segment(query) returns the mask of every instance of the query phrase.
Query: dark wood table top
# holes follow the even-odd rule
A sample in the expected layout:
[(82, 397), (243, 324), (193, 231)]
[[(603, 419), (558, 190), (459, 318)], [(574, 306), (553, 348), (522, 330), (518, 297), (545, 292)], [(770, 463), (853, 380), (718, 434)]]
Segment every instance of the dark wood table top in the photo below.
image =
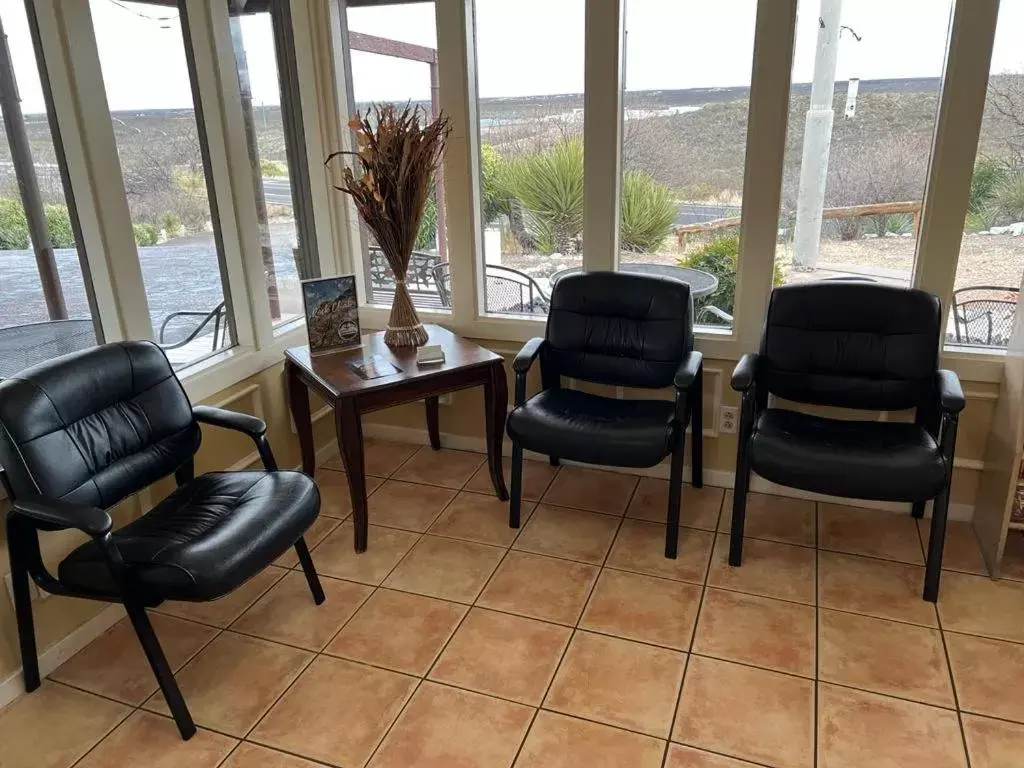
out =
[[(315, 378), (335, 398), (396, 387), (460, 370), (489, 365), (502, 359), (498, 354), (460, 337), (438, 325), (424, 324), (429, 336), (427, 344), (443, 346), (445, 354), (445, 363), (420, 366), (416, 363), (416, 347), (390, 347), (384, 343), (384, 331), (363, 334), (361, 346), (311, 357), (308, 345), (287, 349), (284, 354), (293, 363)], [(399, 368), (399, 372), (373, 379), (363, 379), (349, 365), (350, 361), (379, 355)]]

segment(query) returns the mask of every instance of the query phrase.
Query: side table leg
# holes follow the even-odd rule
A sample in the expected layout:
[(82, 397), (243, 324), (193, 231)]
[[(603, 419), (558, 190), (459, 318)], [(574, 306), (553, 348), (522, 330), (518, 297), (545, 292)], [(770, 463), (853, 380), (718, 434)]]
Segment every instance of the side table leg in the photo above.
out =
[(303, 472), (311, 477), (315, 476), (316, 464), (316, 455), (313, 436), (307, 385), (303, 382), (294, 365), (286, 361), (285, 369), (286, 373), (286, 384), (292, 417), (295, 424), (300, 445)]
[(436, 451), (441, 448), (439, 433), (439, 406), (438, 397), (433, 396), (425, 398), (425, 406), (427, 427), (431, 448)]
[(363, 552), (367, 549), (368, 537), (368, 512), (364, 465), (364, 455), (361, 416), (354, 400), (349, 398), (338, 401), (335, 409), (336, 431), (340, 451), (344, 464), (348, 481), (353, 512), (354, 536), (354, 548), (356, 552)]
[(509, 499), (503, 475), (502, 460), (503, 439), (507, 412), (507, 385), (504, 366), (500, 360), (489, 367), (488, 376), (484, 384), (486, 436), (488, 459), (491, 478), (497, 497), (503, 501)]

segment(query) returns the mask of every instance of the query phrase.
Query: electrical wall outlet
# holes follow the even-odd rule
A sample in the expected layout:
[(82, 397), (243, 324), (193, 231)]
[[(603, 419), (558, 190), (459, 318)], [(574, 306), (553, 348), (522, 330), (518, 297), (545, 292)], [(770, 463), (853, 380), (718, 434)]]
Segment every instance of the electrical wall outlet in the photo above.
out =
[(719, 432), (726, 434), (734, 434), (737, 432), (738, 412), (737, 407), (723, 406), (719, 410)]
[[(48, 593), (42, 591), (32, 579), (29, 579), (29, 591), (31, 602), (35, 602), (43, 599), (48, 596)], [(14, 597), (12, 575), (9, 573), (5, 575), (5, 582), (8, 594), (12, 605), (14, 604)]]
[(439, 405), (449, 406), (452, 405), (453, 400), (453, 396), (451, 392), (447, 392), (438, 396), (438, 401)]

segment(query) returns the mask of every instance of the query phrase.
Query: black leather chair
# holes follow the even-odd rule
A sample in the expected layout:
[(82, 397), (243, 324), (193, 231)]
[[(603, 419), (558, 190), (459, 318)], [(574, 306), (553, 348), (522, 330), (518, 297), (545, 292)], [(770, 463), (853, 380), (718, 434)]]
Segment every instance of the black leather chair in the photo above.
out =
[[(230, 593), (294, 545), (317, 605), (325, 599), (303, 535), (319, 513), (320, 498), (313, 480), (299, 472), (279, 471), (266, 438), (264, 421), (252, 416), (204, 406), (192, 407), (161, 348), (150, 342), (124, 342), (95, 347), (36, 366), (0, 383), (0, 478), (11, 502), (6, 526), (25, 687), (30, 692), (40, 685), (28, 578), (48, 593), (123, 603), (183, 738), (191, 738), (196, 728), (145, 611), (167, 600), (209, 601)], [(214, 472), (194, 478), (193, 459), (201, 440), (200, 423), (241, 431), (253, 438), (266, 471)], [(144, 515), (115, 531), (107, 509), (173, 472), (179, 487)], [(38, 532), (76, 528), (92, 537), (62, 560), (54, 578), (41, 559)]]
[[(959, 380), (954, 372), (938, 369), (942, 321), (940, 301), (925, 291), (861, 282), (816, 282), (779, 287), (772, 292), (759, 353), (744, 355), (733, 372), (732, 386), (742, 397), (729, 563), (741, 565), (745, 508), (751, 470), (772, 482), (813, 492), (851, 498), (912, 503), (912, 516), (922, 518), (927, 500), (934, 499), (923, 599), (937, 601), (958, 418), (965, 403)], [(769, 394), (795, 402), (874, 411), (915, 410), (915, 421), (837, 420), (768, 405)]]
[[(665, 555), (675, 559), (677, 551), (685, 431), (688, 423), (693, 437), (692, 485), (702, 487), (701, 407), (702, 355), (693, 349), (692, 303), (688, 284), (674, 279), (613, 272), (595, 272), (565, 276), (554, 286), (545, 337), (529, 340), (515, 358), (515, 406), (508, 419), (507, 431), (512, 441), (510, 527), (520, 526), (523, 449), (551, 456), (552, 465), (564, 458), (591, 464), (625, 467), (652, 467), (672, 454)], [(675, 387), (674, 401), (608, 398), (560, 386), (562, 377), (608, 385), (644, 388)], [(526, 378), (533, 361), (539, 357), (543, 391), (526, 400)]]

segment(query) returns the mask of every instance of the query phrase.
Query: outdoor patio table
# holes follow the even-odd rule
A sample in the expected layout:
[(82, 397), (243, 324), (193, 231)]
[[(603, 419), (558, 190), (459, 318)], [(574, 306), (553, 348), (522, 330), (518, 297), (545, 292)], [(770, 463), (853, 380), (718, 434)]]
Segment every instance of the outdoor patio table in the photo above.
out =
[(0, 328), (0, 380), (10, 377), (31, 366), (58, 356), (90, 347), (97, 343), (92, 319), (74, 319), (39, 322)]
[[(714, 293), (718, 287), (718, 280), (716, 276), (710, 273), (696, 269), (666, 264), (636, 263), (628, 263), (619, 265), (619, 271), (630, 273), (668, 277), (680, 280), (689, 284), (692, 298), (697, 298)], [(582, 267), (573, 267), (558, 271), (549, 278), (552, 288), (565, 276), (582, 272)]]

